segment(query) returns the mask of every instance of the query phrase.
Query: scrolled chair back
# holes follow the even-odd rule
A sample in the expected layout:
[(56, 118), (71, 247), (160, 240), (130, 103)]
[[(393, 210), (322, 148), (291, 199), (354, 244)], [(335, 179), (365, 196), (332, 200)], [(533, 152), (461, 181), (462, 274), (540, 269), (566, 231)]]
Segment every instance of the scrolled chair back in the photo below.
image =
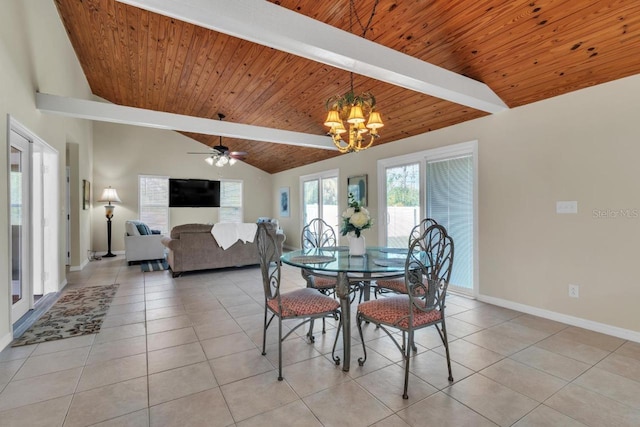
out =
[(276, 241), (275, 231), (273, 227), (268, 227), (266, 223), (259, 223), (256, 237), (261, 271), (263, 282), (263, 286), (266, 300), (270, 300), (279, 297), (279, 290), (281, 274), (281, 263), (280, 258), (281, 254)]
[(410, 233), (409, 240), (408, 244), (411, 245), (412, 240), (421, 236), (430, 226), (438, 224), (436, 220), (431, 218), (425, 218), (420, 221), (420, 223), (415, 226)]
[(326, 247), (335, 247), (337, 244), (337, 238), (334, 229), (321, 218), (314, 218), (303, 228), (301, 235), (301, 249), (308, 249)]
[(418, 237), (413, 239), (410, 245), (405, 265), (405, 279), (409, 297), (413, 306), (423, 311), (444, 310), (444, 302), (453, 264), (454, 246), (453, 240), (447, 233), (445, 228), (440, 225), (435, 224), (430, 226)]

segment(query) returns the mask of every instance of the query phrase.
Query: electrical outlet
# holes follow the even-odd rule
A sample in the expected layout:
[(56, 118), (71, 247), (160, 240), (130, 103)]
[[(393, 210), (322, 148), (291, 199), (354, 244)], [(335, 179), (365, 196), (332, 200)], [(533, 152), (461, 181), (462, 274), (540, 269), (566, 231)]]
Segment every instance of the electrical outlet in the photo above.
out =
[(568, 290), (569, 296), (570, 297), (575, 298), (579, 298), (579, 285), (575, 284), (569, 284)]

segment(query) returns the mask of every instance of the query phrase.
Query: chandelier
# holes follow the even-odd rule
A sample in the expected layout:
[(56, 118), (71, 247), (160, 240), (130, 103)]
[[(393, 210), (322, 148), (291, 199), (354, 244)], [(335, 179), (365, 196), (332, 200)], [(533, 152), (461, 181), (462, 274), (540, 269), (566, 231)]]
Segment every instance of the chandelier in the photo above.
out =
[[(328, 133), (332, 138), (334, 144), (341, 153), (357, 152), (369, 148), (375, 139), (379, 137), (378, 130), (384, 126), (379, 112), (375, 111), (375, 97), (369, 91), (356, 96), (354, 90), (353, 73), (350, 73), (350, 91), (341, 96), (333, 96), (326, 101), (327, 117), (324, 123), (329, 129)], [(362, 25), (355, 9), (353, 0), (350, 0), (350, 29), (352, 29), (354, 15), (363, 31), (362, 35), (364, 39), (373, 18), (379, 0), (375, 1), (370, 17), (365, 26)], [(345, 120), (348, 128), (344, 124)]]
[[(352, 83), (350, 91), (343, 95), (330, 98), (327, 101), (328, 116), (324, 123), (330, 129), (329, 133), (335, 145), (341, 153), (357, 152), (369, 148), (375, 139), (379, 137), (378, 129), (384, 126), (379, 112), (374, 111), (375, 103), (375, 97), (370, 93), (364, 93), (360, 95), (355, 95)], [(344, 119), (348, 126), (348, 130), (343, 124)], [(347, 132), (347, 139), (342, 137)]]

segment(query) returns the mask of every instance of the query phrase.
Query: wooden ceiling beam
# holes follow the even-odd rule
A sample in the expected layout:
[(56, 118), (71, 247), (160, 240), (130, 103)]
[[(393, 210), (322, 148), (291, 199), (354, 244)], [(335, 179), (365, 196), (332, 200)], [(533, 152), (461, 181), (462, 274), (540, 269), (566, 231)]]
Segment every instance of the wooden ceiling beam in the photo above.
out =
[(187, 2), (177, 2), (173, 0), (116, 0), (136, 7), (276, 49), (418, 92), (494, 114), (509, 108), (486, 84), (426, 62), (268, 2), (251, 0), (191, 0)]
[(72, 98), (37, 92), (36, 97), (36, 108), (43, 112), (84, 119), (187, 132), (274, 143), (329, 150), (337, 150), (330, 138), (325, 136), (269, 128), (176, 114), (123, 106), (103, 102)]

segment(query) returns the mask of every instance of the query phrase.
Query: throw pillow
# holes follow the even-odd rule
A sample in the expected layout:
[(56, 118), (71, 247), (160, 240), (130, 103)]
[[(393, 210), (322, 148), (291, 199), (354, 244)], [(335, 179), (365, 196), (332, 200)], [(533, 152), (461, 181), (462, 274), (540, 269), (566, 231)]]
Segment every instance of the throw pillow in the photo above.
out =
[(136, 224), (136, 226), (141, 235), (148, 235), (152, 234), (151, 231), (147, 225), (143, 223), (139, 223), (141, 224)]
[(161, 230), (152, 229), (150, 230), (152, 235), (153, 233), (154, 235), (159, 234), (157, 235), (161, 234)]
[(141, 234), (138, 230), (137, 226), (137, 222), (129, 220), (125, 222), (125, 230), (127, 235), (130, 236), (136, 236)]

